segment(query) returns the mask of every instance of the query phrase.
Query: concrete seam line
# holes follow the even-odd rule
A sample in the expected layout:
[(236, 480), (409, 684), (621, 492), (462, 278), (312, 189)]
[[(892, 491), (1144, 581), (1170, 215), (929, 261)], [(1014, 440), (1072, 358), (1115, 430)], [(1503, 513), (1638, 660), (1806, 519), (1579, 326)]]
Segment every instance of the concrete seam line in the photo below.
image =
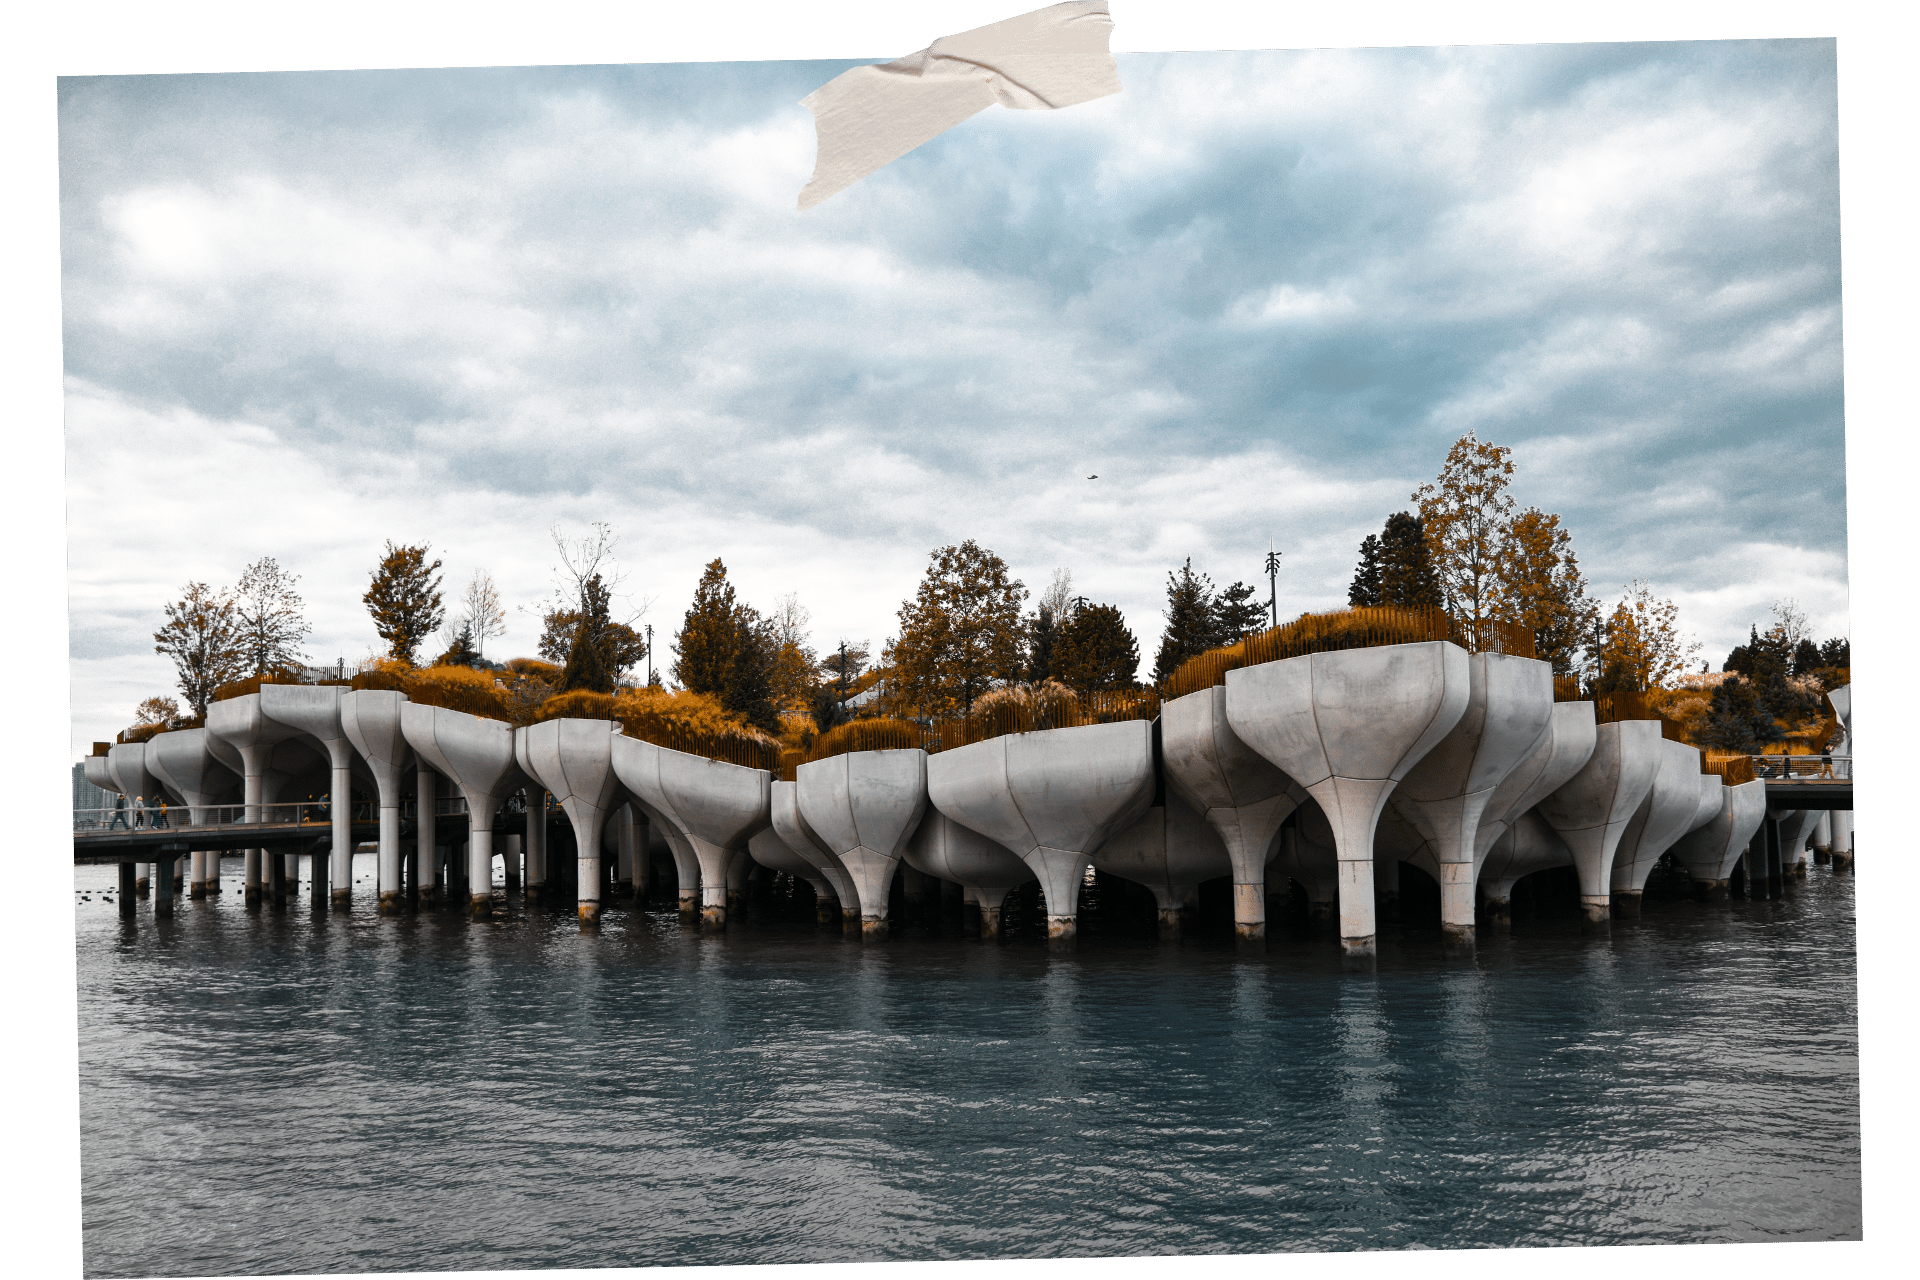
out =
[(1112, 23), (1106, 0), (1072, 0), (933, 41), (927, 48), (891, 62), (852, 68), (801, 100), (815, 119), (817, 154), (813, 175), (798, 197), (797, 209), (803, 212), (996, 103), (1009, 109), (1054, 111), (1122, 91), (1109, 41)]

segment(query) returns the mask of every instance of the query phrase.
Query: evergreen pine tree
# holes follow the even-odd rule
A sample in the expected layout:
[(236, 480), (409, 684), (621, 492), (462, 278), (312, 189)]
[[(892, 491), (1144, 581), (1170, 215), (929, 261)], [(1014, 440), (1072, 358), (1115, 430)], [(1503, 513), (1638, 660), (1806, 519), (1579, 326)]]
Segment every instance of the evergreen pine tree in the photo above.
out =
[(1374, 607), (1382, 604), (1382, 580), (1381, 543), (1378, 535), (1368, 534), (1360, 546), (1360, 561), (1349, 589), (1349, 604), (1353, 607)]
[(739, 636), (736, 599), (721, 558), (708, 562), (695, 592), (694, 599), (674, 640), (676, 658), (671, 675), (680, 686), (692, 692), (722, 696), (732, 673)]
[(1054, 678), (1081, 692), (1109, 691), (1136, 687), (1140, 657), (1137, 642), (1116, 606), (1101, 604), (1078, 608), (1059, 629), (1053, 653)]
[(1266, 607), (1252, 599), (1256, 588), (1243, 582), (1236, 582), (1231, 586), (1220, 591), (1213, 602), (1213, 647), (1233, 644), (1249, 634), (1263, 630), (1267, 617)]
[(1397, 512), (1388, 517), (1380, 539), (1380, 604), (1409, 608), (1438, 608), (1442, 602), (1441, 582), (1432, 562), (1421, 518), (1405, 512)]
[(1038, 684), (1053, 675), (1053, 651), (1059, 628), (1050, 603), (1043, 599), (1037, 607), (1035, 616), (1029, 625), (1027, 678), (1030, 683)]
[(1166, 622), (1154, 664), (1154, 681), (1162, 683), (1188, 659), (1215, 647), (1218, 622), (1215, 613), (1214, 587), (1207, 575), (1193, 573), (1189, 556), (1180, 570), (1168, 574), (1167, 603), (1163, 611)]

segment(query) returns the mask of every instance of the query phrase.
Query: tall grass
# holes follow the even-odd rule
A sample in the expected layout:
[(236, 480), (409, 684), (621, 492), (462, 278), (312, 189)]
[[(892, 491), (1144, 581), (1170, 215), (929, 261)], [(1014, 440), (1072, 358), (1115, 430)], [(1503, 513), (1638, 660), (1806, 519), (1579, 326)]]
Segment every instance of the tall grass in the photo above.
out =
[(1476, 628), (1437, 608), (1419, 609), (1382, 606), (1354, 608), (1323, 614), (1304, 614), (1294, 621), (1189, 659), (1168, 678), (1160, 693), (1169, 700), (1224, 682), (1227, 671), (1317, 652), (1436, 641), (1452, 642), (1472, 651), (1491, 651), (1533, 658), (1536, 652), (1532, 631), (1514, 624), (1484, 619)]

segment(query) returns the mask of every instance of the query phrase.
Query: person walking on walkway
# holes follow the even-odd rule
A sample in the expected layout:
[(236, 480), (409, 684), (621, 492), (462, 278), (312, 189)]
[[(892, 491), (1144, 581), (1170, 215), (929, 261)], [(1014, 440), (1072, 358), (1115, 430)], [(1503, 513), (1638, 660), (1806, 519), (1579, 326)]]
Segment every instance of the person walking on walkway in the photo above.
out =
[(144, 828), (146, 824), (146, 806), (143, 796), (135, 796), (133, 803), (133, 830), (139, 830)]
[(131, 830), (128, 821), (126, 798), (123, 794), (116, 794), (114, 801), (114, 813), (108, 827), (109, 831), (117, 826)]
[(168, 816), (168, 803), (164, 795), (157, 798), (156, 807), (157, 811), (151, 825), (156, 829), (161, 828), (170, 828)]

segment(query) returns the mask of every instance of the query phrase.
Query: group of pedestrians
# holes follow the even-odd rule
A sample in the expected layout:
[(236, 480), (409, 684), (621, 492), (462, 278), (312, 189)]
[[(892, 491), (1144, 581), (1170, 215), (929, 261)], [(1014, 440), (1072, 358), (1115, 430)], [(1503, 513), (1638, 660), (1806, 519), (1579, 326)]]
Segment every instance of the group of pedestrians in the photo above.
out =
[(144, 796), (134, 796), (130, 809), (125, 795), (116, 794), (114, 802), (114, 815), (109, 824), (109, 830), (119, 827), (131, 830), (140, 830), (150, 826), (154, 829), (170, 827), (168, 802), (164, 794), (155, 797), (155, 805), (148, 807)]

